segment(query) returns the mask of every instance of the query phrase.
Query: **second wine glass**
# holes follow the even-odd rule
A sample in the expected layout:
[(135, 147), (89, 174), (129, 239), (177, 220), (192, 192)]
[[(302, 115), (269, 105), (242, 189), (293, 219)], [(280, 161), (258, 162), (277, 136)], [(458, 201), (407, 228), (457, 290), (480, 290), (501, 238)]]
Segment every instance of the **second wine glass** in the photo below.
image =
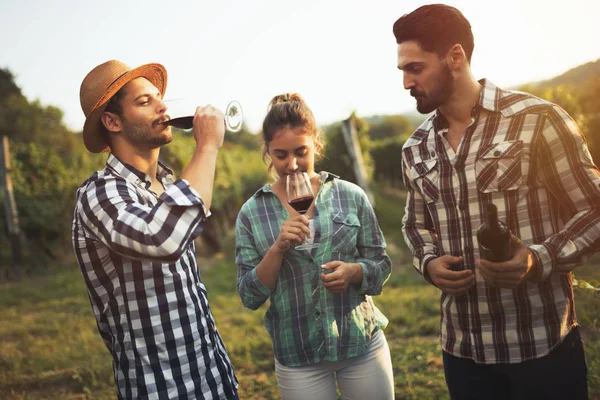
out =
[[(312, 185), (309, 177), (307, 173), (298, 171), (298, 172), (286, 176), (286, 190), (287, 200), (291, 207), (299, 213), (302, 214), (306, 214), (315, 197), (312, 189)], [(309, 242), (306, 237), (304, 242), (294, 247), (299, 250), (308, 250), (318, 247), (318, 244), (311, 241)], [(309, 227), (311, 234), (311, 240), (314, 240), (315, 233), (314, 222), (313, 218), (309, 218)]]
[[(225, 124), (227, 129), (231, 132), (236, 132), (241, 131), (243, 119), (243, 113), (241, 105), (238, 101), (232, 100), (227, 106), (224, 114), (225, 116)], [(163, 124), (173, 126), (177, 128), (186, 130), (193, 128), (193, 115), (180, 116), (182, 112), (175, 109), (172, 111), (167, 111), (168, 114), (173, 116), (170, 120), (163, 122)], [(164, 100), (170, 110), (175, 101), (172, 100)]]

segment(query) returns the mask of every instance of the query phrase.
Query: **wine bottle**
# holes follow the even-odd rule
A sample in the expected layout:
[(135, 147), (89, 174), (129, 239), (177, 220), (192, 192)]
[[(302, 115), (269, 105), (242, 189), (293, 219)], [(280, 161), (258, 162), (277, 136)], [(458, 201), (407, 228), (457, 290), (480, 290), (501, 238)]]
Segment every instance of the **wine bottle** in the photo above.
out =
[(483, 216), (483, 222), (479, 227), (477, 231), (477, 236), (479, 244), (480, 256), (483, 259), (494, 262), (501, 262), (509, 260), (512, 256), (511, 241), (511, 235), (509, 230), (505, 224), (498, 220), (498, 216), (497, 207), (491, 203), (486, 206)]

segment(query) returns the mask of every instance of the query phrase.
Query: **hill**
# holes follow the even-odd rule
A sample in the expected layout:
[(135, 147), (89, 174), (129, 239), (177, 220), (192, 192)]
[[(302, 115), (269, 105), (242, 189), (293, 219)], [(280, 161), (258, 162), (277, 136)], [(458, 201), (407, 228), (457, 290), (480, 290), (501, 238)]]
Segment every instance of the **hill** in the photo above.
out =
[(598, 60), (586, 63), (571, 69), (560, 75), (548, 80), (530, 83), (531, 86), (535, 88), (551, 88), (564, 85), (571, 86), (580, 86), (585, 84), (600, 77), (600, 58)]

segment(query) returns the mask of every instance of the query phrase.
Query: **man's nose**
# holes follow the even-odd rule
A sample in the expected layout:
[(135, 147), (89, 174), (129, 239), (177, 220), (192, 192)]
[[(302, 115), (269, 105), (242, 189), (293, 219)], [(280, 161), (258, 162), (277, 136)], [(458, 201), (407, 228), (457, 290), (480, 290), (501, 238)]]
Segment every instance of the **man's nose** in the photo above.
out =
[(414, 81), (410, 75), (405, 73), (403, 75), (403, 84), (405, 89), (408, 90), (409, 90), (415, 86)]
[(161, 99), (158, 99), (158, 109), (157, 107), (158, 113), (163, 113), (167, 111), (168, 107), (166, 103)]

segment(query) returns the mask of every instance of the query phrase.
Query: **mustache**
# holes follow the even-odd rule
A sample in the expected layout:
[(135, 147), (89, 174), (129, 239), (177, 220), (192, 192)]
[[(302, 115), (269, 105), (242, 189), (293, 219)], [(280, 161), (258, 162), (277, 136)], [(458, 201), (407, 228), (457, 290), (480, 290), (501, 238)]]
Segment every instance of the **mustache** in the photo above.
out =
[(414, 89), (411, 89), (410, 92), (410, 94), (412, 97), (423, 96), (426, 94), (423, 92), (418, 91)]
[(155, 127), (171, 119), (171, 118), (168, 114), (164, 114), (163, 116), (153, 121), (153, 126)]

